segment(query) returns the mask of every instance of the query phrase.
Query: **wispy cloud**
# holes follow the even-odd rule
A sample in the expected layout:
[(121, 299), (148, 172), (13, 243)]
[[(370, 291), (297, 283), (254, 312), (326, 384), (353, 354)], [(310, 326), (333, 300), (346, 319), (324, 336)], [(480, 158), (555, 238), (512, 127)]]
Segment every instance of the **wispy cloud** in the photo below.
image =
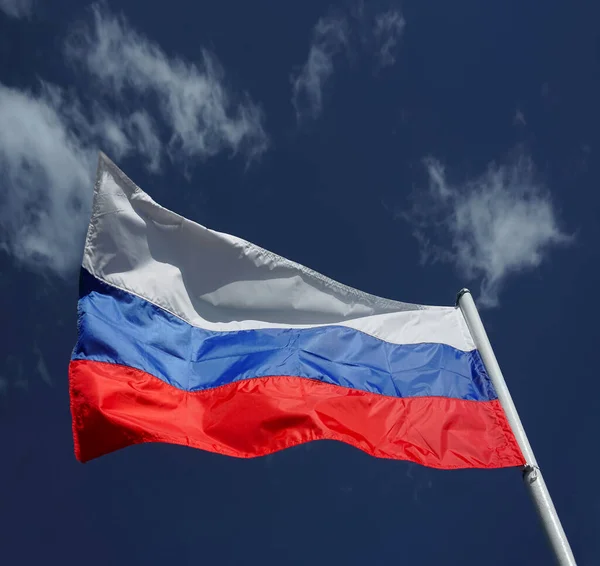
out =
[(88, 220), (94, 171), (99, 147), (118, 160), (134, 155), (143, 160), (151, 173), (159, 172), (165, 159), (188, 162), (195, 158), (208, 158), (222, 151), (240, 153), (248, 161), (267, 149), (268, 139), (262, 125), (262, 112), (247, 96), (234, 96), (226, 86), (223, 72), (214, 57), (204, 52), (199, 66), (166, 56), (159, 47), (130, 28), (127, 22), (95, 7), (92, 25), (85, 25), (66, 42), (68, 57), (99, 80), (87, 90), (74, 92), (43, 82), (34, 90), (19, 90), (0, 84), (0, 246), (25, 267), (69, 277), (80, 263), (84, 235)]
[(5, 87), (0, 83), (0, 187), (0, 245), (26, 266), (42, 270), (49, 270), (64, 275), (79, 262), (89, 205), (87, 195), (91, 196), (91, 177), (96, 157), (89, 145), (81, 140), (69, 126), (63, 108), (63, 100), (58, 90), (44, 90), (38, 95)]
[(145, 110), (138, 110), (131, 115), (127, 122), (127, 130), (131, 138), (137, 139), (137, 148), (140, 154), (146, 157), (149, 170), (156, 173), (160, 170), (161, 160), (161, 150), (162, 146), (155, 127), (153, 120)]
[(292, 103), (295, 109), (298, 122), (317, 118), (323, 111), (325, 90), (334, 73), (336, 66), (339, 62), (347, 59), (346, 55), (353, 50), (352, 42), (362, 46), (365, 51), (376, 58), (378, 69), (395, 64), (397, 46), (405, 26), (405, 21), (399, 9), (393, 6), (382, 12), (367, 6), (364, 2), (358, 2), (350, 12), (346, 13), (335, 11), (320, 19), (314, 27), (307, 60), (297, 72), (292, 75)]
[(569, 243), (573, 238), (561, 230), (549, 192), (536, 177), (531, 159), (521, 156), (506, 164), (500, 165), (491, 164), (482, 175), (459, 184), (449, 183), (443, 164), (432, 157), (424, 160), (429, 182), (429, 189), (417, 195), (414, 208), (408, 217), (415, 226), (415, 235), (420, 242), (423, 260), (451, 262), (465, 278), (481, 281), (479, 302), (484, 306), (497, 306), (501, 287), (510, 276), (538, 267), (547, 256), (552, 247)]
[(41, 83), (36, 92), (9, 88), (0, 84), (0, 247), (11, 254), (17, 261), (29, 268), (43, 272), (52, 272), (62, 276), (69, 276), (80, 262), (83, 239), (89, 213), (94, 171), (97, 160), (97, 151), (100, 146), (117, 159), (134, 153), (146, 160), (151, 171), (157, 171), (160, 163), (160, 150), (156, 136), (143, 111), (138, 111), (126, 118), (111, 113), (94, 103), (87, 110), (77, 96), (48, 83)]
[(307, 118), (315, 118), (321, 113), (323, 106), (323, 90), (326, 83), (334, 72), (334, 58), (341, 53), (348, 41), (348, 21), (343, 15), (323, 17), (318, 21), (313, 31), (313, 36), (307, 60), (297, 75), (292, 77), (292, 99), (298, 121)]
[(401, 13), (396, 9), (391, 9), (383, 13), (376, 15), (373, 32), (376, 43), (378, 47), (377, 51), (380, 67), (386, 67), (394, 64), (396, 60), (396, 55), (395, 51), (406, 24), (405, 20)]
[[(268, 138), (263, 126), (263, 114), (259, 106), (252, 102), (248, 95), (236, 95), (227, 87), (223, 70), (214, 56), (203, 49), (199, 63), (190, 63), (175, 57), (168, 57), (159, 46), (131, 28), (125, 18), (115, 16), (95, 5), (93, 9), (93, 23), (78, 30), (67, 44), (66, 53), (70, 60), (83, 66), (85, 70), (98, 80), (98, 86), (121, 108), (136, 108), (140, 103), (155, 108), (169, 131), (168, 152), (171, 158), (206, 158), (225, 150), (243, 154), (250, 159), (260, 155), (268, 148)], [(134, 115), (130, 125), (142, 136), (147, 148), (156, 149), (157, 141), (156, 128), (148, 113)]]
[(17, 18), (26, 17), (31, 15), (33, 4), (32, 0), (0, 0), (0, 9), (6, 14), (11, 17)]

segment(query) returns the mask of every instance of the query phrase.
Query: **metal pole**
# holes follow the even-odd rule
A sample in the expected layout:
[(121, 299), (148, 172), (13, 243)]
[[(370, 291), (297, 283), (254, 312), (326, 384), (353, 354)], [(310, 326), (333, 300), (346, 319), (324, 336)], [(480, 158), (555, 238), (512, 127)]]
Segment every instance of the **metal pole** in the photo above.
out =
[(561, 566), (576, 566), (575, 559), (537, 462), (523, 426), (503, 376), (472, 296), (468, 289), (464, 289), (458, 294), (457, 305), (461, 310), (486, 368), (519, 446), (526, 461), (523, 471), (523, 478), (533, 501), (555, 555), (557, 563)]

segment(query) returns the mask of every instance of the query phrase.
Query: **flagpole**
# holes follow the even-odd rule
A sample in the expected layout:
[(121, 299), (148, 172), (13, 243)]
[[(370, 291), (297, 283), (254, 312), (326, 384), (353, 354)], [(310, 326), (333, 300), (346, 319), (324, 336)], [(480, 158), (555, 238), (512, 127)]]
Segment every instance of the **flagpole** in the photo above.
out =
[(461, 310), (505, 413), (526, 462), (523, 471), (523, 479), (533, 501), (555, 555), (557, 563), (561, 566), (576, 566), (575, 559), (532, 449), (494, 353), (472, 296), (468, 289), (462, 289), (457, 296), (457, 305)]

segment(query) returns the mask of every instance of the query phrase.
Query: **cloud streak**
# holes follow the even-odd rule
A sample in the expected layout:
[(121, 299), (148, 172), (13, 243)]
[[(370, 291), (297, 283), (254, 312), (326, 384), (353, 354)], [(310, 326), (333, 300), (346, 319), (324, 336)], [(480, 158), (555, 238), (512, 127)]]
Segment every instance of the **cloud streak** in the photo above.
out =
[(385, 11), (375, 11), (368, 9), (364, 3), (359, 3), (350, 13), (332, 12), (318, 21), (313, 30), (307, 60), (291, 78), (292, 88), (292, 101), (298, 123), (319, 118), (324, 108), (324, 95), (338, 65), (348, 59), (348, 55), (353, 49), (353, 44), (361, 45), (363, 49), (377, 60), (377, 67), (381, 68), (393, 65), (396, 60), (396, 50), (405, 26), (405, 21), (398, 8), (390, 8)]
[(26, 17), (31, 15), (33, 4), (32, 0), (0, 0), (0, 8), (4, 13), (10, 17), (17, 18), (21, 18)]
[[(133, 110), (141, 104), (155, 108), (169, 131), (168, 152), (171, 158), (206, 158), (228, 150), (234, 153), (240, 153), (250, 159), (260, 156), (268, 148), (268, 137), (263, 126), (263, 114), (259, 106), (252, 102), (248, 95), (235, 95), (226, 85), (224, 73), (216, 58), (207, 51), (202, 49), (200, 62), (190, 63), (175, 57), (168, 57), (159, 46), (131, 28), (124, 18), (115, 16), (95, 6), (93, 10), (93, 23), (80, 28), (67, 43), (66, 52), (68, 59), (77, 64), (98, 81), (97, 85), (121, 108), (128, 107)], [(134, 114), (130, 126), (143, 137), (143, 143), (148, 151), (156, 150), (157, 141), (156, 129), (149, 115)]]
[(425, 159), (425, 166), (429, 182), (428, 189), (417, 196), (413, 210), (409, 217), (415, 228), (415, 235), (420, 242), (423, 260), (450, 262), (466, 279), (480, 281), (480, 304), (489, 307), (496, 306), (503, 286), (510, 276), (535, 269), (545, 260), (553, 247), (570, 243), (573, 239), (560, 228), (550, 195), (543, 185), (537, 180), (531, 159), (521, 157), (511, 162), (501, 165), (491, 164), (482, 175), (459, 184), (449, 183), (443, 164), (434, 158)]
[(306, 118), (317, 118), (323, 110), (323, 90), (327, 81), (331, 78), (334, 70), (334, 58), (342, 52), (348, 41), (348, 24), (346, 18), (342, 16), (329, 16), (319, 20), (314, 28), (312, 41), (307, 60), (297, 75), (292, 77), (292, 101), (298, 122)]
[(62, 107), (63, 101), (57, 90), (51, 92), (47, 90), (38, 95), (5, 87), (0, 83), (0, 186), (0, 246), (25, 266), (43, 271), (49, 270), (65, 276), (74, 265), (78, 264), (89, 205), (87, 195), (91, 198), (91, 174), (95, 160), (94, 152), (68, 127)]
[(74, 273), (80, 263), (84, 236), (89, 214), (98, 149), (102, 149), (118, 160), (134, 155), (141, 158), (150, 172), (158, 173), (166, 159), (188, 165), (194, 159), (205, 159), (222, 152), (241, 154), (247, 162), (261, 155), (269, 145), (262, 123), (262, 111), (245, 96), (236, 96), (227, 88), (222, 70), (213, 56), (204, 51), (199, 65), (167, 57), (159, 47), (130, 28), (127, 22), (95, 7), (91, 25), (83, 25), (66, 43), (65, 50), (70, 60), (77, 63), (76, 68), (97, 79), (97, 83), (77, 93), (43, 82), (34, 90), (20, 90), (0, 84), (0, 247), (26, 268), (65, 277)]
[(376, 51), (379, 61), (380, 68), (395, 64), (396, 58), (395, 50), (406, 25), (405, 19), (399, 11), (394, 9), (391, 9), (383, 13), (376, 15), (373, 32), (377, 48)]
[(41, 83), (37, 92), (9, 88), (0, 84), (0, 248), (6, 251), (24, 266), (43, 273), (50, 272), (65, 277), (70, 276), (80, 263), (83, 240), (90, 208), (94, 173), (99, 146), (118, 159), (134, 153), (146, 160), (148, 169), (154, 173), (160, 168), (160, 144), (146, 113), (141, 109), (125, 119), (97, 105), (86, 111), (78, 97), (48, 83)]

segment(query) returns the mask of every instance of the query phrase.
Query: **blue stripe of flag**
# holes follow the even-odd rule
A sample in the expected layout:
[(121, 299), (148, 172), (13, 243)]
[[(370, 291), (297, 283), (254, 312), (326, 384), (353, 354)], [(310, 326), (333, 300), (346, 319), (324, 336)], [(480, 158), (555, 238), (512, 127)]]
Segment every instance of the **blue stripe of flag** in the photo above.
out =
[(72, 358), (123, 364), (147, 372), (178, 388), (191, 391), (200, 391), (245, 379), (270, 376), (297, 376), (354, 389), (396, 397), (436, 396), (479, 401), (493, 400), (497, 397), (477, 351), (465, 352), (444, 344), (429, 343), (402, 345), (392, 344), (353, 329), (336, 325), (304, 329), (267, 329), (218, 332), (197, 328), (145, 300), (100, 281), (82, 269), (79, 309), (79, 339)]

